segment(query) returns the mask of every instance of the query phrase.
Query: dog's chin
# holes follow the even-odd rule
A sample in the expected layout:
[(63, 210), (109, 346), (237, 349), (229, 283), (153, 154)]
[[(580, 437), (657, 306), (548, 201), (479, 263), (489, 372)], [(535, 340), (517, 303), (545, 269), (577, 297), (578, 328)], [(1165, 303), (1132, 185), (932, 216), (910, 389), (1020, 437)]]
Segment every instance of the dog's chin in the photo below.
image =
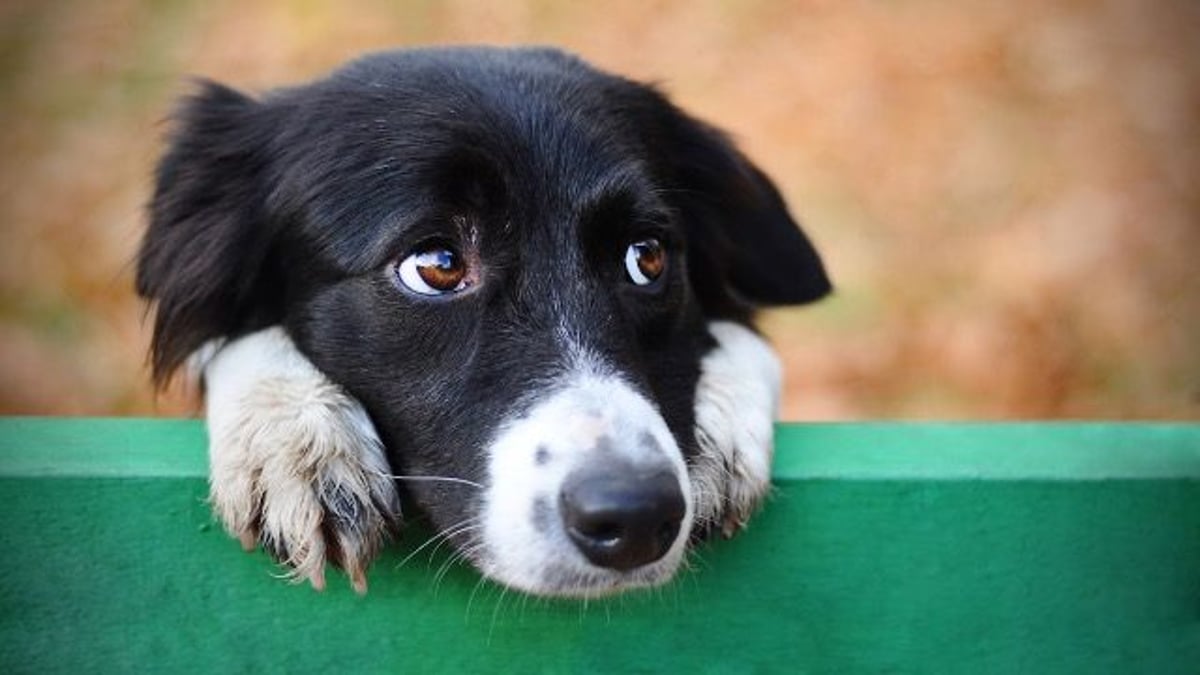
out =
[(602, 568), (573, 561), (549, 560), (543, 566), (533, 569), (522, 566), (507, 565), (501, 560), (491, 558), (479, 559), (472, 561), (483, 575), (507, 587), (536, 596), (583, 599), (605, 597), (637, 589), (649, 588), (662, 585), (673, 579), (685, 556), (685, 546), (677, 544), (668, 554), (653, 563), (625, 572)]

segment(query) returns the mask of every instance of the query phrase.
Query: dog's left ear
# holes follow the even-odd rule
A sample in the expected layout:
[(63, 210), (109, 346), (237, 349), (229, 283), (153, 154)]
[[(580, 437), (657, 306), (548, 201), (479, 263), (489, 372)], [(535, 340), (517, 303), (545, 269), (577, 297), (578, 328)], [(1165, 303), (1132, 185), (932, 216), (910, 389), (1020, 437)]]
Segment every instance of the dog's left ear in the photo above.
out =
[(158, 165), (155, 190), (148, 210), (150, 223), (138, 254), (136, 288), (141, 296), (154, 303), (155, 315), (151, 350), (154, 379), (160, 386), (203, 344), (218, 337), (231, 337), (280, 320), (271, 313), (278, 303), (263, 300), (281, 290), (268, 258), (273, 226), (264, 209), (271, 187), (266, 178), (269, 167), (269, 142), (279, 122), (267, 106), (225, 86), (202, 81), (196, 92), (184, 100), (176, 113), (168, 150)]
[(667, 122), (666, 145), (662, 148), (673, 182), (667, 198), (684, 219), (688, 238), (689, 275), (708, 313), (744, 312), (747, 307), (790, 305), (814, 302), (833, 290), (823, 264), (813, 245), (793, 220), (779, 191), (760, 169), (750, 162), (721, 131), (676, 111)]

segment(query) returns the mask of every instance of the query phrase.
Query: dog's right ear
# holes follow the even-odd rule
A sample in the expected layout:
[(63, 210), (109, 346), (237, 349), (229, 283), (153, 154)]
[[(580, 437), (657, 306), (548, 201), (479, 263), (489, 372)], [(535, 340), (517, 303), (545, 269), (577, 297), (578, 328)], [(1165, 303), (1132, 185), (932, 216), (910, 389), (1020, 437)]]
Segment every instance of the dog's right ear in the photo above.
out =
[(260, 315), (274, 303), (263, 301), (278, 288), (267, 260), (273, 237), (265, 208), (269, 192), (266, 173), (270, 162), (270, 143), (276, 124), (267, 106), (224, 86), (202, 81), (197, 92), (185, 99), (176, 112), (168, 150), (158, 166), (155, 191), (149, 207), (149, 228), (138, 252), (136, 283), (138, 293), (153, 303), (155, 311), (151, 358), (154, 380), (161, 387), (189, 355), (210, 339), (232, 336), (278, 319)]

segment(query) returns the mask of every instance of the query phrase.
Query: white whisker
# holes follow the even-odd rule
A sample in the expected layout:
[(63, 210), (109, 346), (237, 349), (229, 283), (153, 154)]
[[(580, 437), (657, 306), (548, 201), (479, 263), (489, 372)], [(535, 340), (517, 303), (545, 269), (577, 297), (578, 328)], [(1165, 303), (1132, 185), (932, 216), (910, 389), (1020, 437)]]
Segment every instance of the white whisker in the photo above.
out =
[(466, 519), (451, 527), (430, 537), (411, 552), (397, 564), (396, 569), (400, 569), (423, 550), (436, 542), (443, 542), (460, 533), (479, 527), (479, 517), (472, 517)]
[(443, 482), (467, 485), (479, 489), (485, 489), (482, 484), (466, 479), (455, 477), (433, 476), (403, 475), (387, 474), (385, 472), (384, 476), (396, 480), (419, 482)]
[(464, 620), (469, 622), (472, 607), (476, 595), (480, 589), (484, 586), (487, 581), (487, 577), (481, 573), (477, 582), (471, 592), (467, 602), (464, 616)]
[(436, 590), (447, 573), (455, 566), (464, 563), (469, 563), (470, 557), (473, 553), (479, 549), (481, 545), (475, 544), (456, 551), (442, 564), (434, 578), (434, 586)]

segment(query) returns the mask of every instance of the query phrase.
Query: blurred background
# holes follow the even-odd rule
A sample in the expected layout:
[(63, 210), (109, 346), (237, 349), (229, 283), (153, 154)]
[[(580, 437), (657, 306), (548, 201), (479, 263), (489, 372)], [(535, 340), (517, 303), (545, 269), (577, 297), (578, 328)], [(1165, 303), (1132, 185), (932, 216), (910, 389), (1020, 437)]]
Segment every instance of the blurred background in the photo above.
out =
[(144, 307), (132, 293), (132, 264), (169, 107), (195, 74), (210, 77), (252, 92), (309, 79), (366, 50), (436, 43), (545, 43), (563, 46), (612, 71), (661, 83), (683, 107), (732, 132), (746, 152), (775, 179), (825, 257), (839, 292), (821, 306), (768, 313), (763, 322), (789, 369), (784, 414), (789, 419), (934, 418), (1200, 418), (1200, 4), (1191, 0), (802, 2), (722, 0), (565, 3), (544, 1), (59, 1), (0, 1), (0, 414), (170, 415), (196, 410), (184, 391), (153, 394), (144, 359), (149, 333)]

